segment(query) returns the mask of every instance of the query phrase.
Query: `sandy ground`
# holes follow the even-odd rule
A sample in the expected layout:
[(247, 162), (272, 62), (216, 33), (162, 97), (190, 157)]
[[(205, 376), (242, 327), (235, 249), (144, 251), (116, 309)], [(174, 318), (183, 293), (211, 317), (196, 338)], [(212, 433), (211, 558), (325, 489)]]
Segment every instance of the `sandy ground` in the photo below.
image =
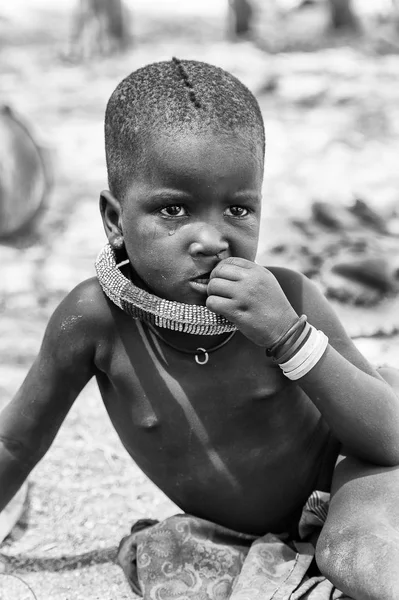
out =
[[(0, 23), (4, 41), (0, 46), (1, 101), (10, 104), (35, 126), (36, 132), (51, 152), (56, 181), (47, 210), (31, 240), (0, 246), (0, 404), (11, 398), (37, 353), (47, 320), (55, 306), (75, 284), (94, 274), (93, 261), (105, 240), (97, 208), (99, 190), (106, 186), (102, 123), (106, 100), (123, 75), (148, 62), (177, 56), (201, 59), (217, 64), (235, 73), (257, 94), (265, 117), (268, 143), (260, 256), (267, 259), (268, 248), (293, 234), (287, 216), (307, 217), (312, 199), (321, 198), (348, 205), (358, 193), (387, 215), (398, 206), (399, 60), (398, 56), (373, 56), (348, 45), (310, 53), (265, 54), (248, 43), (230, 44), (225, 39), (224, 7), (221, 2), (210, 2), (194, 12), (159, 2), (156, 11), (143, 1), (137, 3), (133, 23), (135, 43), (126, 55), (82, 65), (69, 63), (62, 58), (67, 48), (69, 2), (64, 1), (55, 9), (45, 0), (26, 4), (19, 0)], [(114, 561), (117, 545), (133, 520), (143, 517), (163, 518), (177, 510), (128, 458), (111, 427), (94, 384), (90, 383), (76, 402), (49, 452), (31, 475), (31, 501), (25, 523), (1, 549), (0, 570), (20, 576), (31, 587), (38, 600), (112, 600), (133, 597)], [(397, 364), (398, 336), (378, 338), (360, 337), (355, 342), (374, 364)], [(34, 598), (21, 581), (2, 575), (0, 587), (9, 599)], [(273, 94), (265, 89), (272, 78), (279, 82)]]

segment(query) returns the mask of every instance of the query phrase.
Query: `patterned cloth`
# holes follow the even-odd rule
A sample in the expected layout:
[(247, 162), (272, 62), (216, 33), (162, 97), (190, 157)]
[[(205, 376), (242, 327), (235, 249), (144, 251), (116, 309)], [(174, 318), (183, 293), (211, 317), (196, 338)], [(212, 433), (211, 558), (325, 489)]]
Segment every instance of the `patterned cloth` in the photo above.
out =
[(147, 520), (136, 521), (131, 534), (122, 540), (118, 554), (118, 559), (134, 592), (147, 600), (343, 600), (351, 600), (338, 590), (325, 578), (319, 575), (311, 576), (309, 571), (314, 555), (314, 546), (309, 540), (325, 522), (328, 510), (329, 494), (315, 491), (309, 498), (302, 512), (299, 524), (299, 541), (289, 540), (287, 535), (269, 534), (259, 537), (239, 533), (192, 516), (183, 514), (171, 517), (162, 522)]

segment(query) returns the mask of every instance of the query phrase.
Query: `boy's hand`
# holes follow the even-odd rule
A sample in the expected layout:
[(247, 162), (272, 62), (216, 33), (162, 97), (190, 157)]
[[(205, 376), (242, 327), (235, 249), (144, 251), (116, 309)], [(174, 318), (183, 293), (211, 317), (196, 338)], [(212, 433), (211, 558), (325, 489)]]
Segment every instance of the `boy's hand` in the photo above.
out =
[(207, 308), (223, 316), (235, 324), (244, 335), (259, 346), (271, 347), (278, 339), (295, 321), (298, 317), (285, 295), (274, 275), (264, 267), (242, 258), (232, 257), (223, 260), (213, 269), (208, 286), (208, 298), (206, 304)]

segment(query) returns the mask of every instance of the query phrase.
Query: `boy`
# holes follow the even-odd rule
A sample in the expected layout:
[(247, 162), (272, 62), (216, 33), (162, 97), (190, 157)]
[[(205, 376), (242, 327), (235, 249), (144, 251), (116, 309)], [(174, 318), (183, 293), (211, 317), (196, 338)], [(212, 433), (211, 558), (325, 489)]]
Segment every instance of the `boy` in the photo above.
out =
[[(97, 277), (84, 282), (72, 291), (52, 315), (39, 354), (19, 392), (0, 417), (0, 511), (4, 507), (48, 448), (78, 393), (94, 375), (111, 419), (127, 451), (142, 469), (186, 514), (194, 515), (189, 527), (211, 522), (224, 540), (235, 533), (238, 546), (270, 532), (280, 535), (266, 540), (278, 545), (287, 539), (282, 555), (292, 551), (303, 506), (314, 489), (329, 492), (335, 464), (330, 510), (315, 553), (320, 570), (340, 591), (356, 599), (396, 599), (399, 591), (399, 509), (395, 508), (399, 458), (399, 400), (393, 389), (377, 374), (355, 348), (323, 297), (305, 277), (288, 269), (262, 267), (254, 263), (259, 232), (265, 137), (261, 112), (252, 94), (230, 74), (202, 62), (173, 60), (140, 68), (119, 84), (109, 101), (104, 122), (109, 189), (101, 193), (100, 208), (109, 244), (97, 259)], [(234, 580), (221, 591), (205, 592), (198, 573), (207, 580), (203, 566), (190, 571), (195, 584), (184, 583), (184, 591), (158, 596), (141, 582), (146, 597), (229, 598)], [(172, 532), (160, 529), (152, 546), (154, 557), (170, 556), (162, 543)], [(145, 539), (138, 549), (137, 563), (142, 569), (152, 557), (144, 552)], [(283, 594), (284, 582), (276, 582), (281, 594), (261, 597), (289, 597), (300, 581)], [(181, 556), (189, 535), (184, 534), (173, 556)], [(303, 554), (298, 544), (295, 564)], [(393, 385), (396, 375), (388, 371)]]

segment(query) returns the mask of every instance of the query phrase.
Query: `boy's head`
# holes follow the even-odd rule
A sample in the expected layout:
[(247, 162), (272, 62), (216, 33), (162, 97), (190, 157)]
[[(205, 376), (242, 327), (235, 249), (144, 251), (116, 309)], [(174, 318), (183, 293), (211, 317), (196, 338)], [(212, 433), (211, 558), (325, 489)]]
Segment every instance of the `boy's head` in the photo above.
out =
[(162, 132), (172, 135), (176, 133), (196, 133), (212, 132), (216, 134), (231, 134), (246, 137), (253, 142), (260, 160), (264, 158), (265, 140), (263, 120), (258, 104), (252, 93), (236, 78), (222, 69), (202, 62), (174, 59), (170, 61), (161, 62), (148, 65), (133, 72), (118, 85), (108, 102), (105, 118), (105, 144), (109, 187), (111, 192), (119, 201), (123, 201), (126, 190), (145, 157), (145, 148), (149, 138)]
[(234, 256), (253, 261), (256, 254), (259, 230), (265, 141), (263, 121), (258, 104), (251, 92), (233, 76), (218, 68), (201, 62), (173, 60), (149, 65), (133, 73), (120, 83), (109, 100), (105, 120), (106, 153), (110, 191), (101, 194), (101, 208), (108, 239), (115, 248), (123, 243), (138, 283), (161, 297), (191, 304), (205, 304), (208, 275), (220, 260)]

